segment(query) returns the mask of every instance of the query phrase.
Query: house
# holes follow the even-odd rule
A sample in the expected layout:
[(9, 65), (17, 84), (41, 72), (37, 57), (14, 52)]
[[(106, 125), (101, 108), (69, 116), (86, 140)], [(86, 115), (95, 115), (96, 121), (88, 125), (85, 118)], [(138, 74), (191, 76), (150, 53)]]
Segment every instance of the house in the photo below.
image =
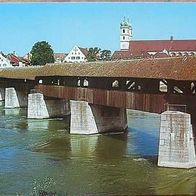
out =
[(88, 49), (87, 48), (83, 48), (76, 46), (75, 45), (72, 49), (64, 59), (63, 63), (64, 62), (86, 62), (87, 60)]
[(2, 53), (4, 52), (0, 52), (0, 68), (3, 68), (12, 67), (12, 65), (8, 59), (7, 58), (5, 54)]
[(54, 57), (55, 61), (54, 63), (63, 63), (63, 62), (65, 58), (68, 54), (66, 53), (54, 53)]
[(29, 66), (31, 61), (32, 55), (30, 52), (26, 54), (22, 57), (24, 61), (25, 60), (27, 63), (28, 61)]
[(7, 55), (7, 59), (9, 60), (12, 65), (12, 66), (16, 66), (23, 67), (28, 65), (29, 63), (30, 62), (25, 59), (21, 57), (17, 56), (15, 52), (14, 52), (12, 53), (11, 53)]
[(184, 56), (192, 56), (196, 55), (196, 40), (175, 40), (171, 35), (170, 39), (166, 40), (132, 40), (132, 28), (128, 20), (124, 19), (124, 20), (120, 25), (120, 50), (114, 52), (112, 56), (112, 59), (121, 59), (142, 58), (161, 58), (165, 57)]

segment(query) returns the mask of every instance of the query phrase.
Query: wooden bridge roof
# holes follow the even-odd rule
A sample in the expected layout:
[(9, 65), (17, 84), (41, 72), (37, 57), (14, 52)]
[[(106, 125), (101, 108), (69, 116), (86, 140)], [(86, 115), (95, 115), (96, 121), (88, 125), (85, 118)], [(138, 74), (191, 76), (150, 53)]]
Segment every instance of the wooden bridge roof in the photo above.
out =
[(8, 78), (25, 79), (33, 79), (37, 76), (76, 76), (99, 77), (124, 77), (147, 78), (167, 79), (184, 80), (196, 80), (196, 57), (178, 57), (180, 58), (173, 57), (168, 58), (156, 59), (142, 59), (126, 60), (102, 62), (75, 63), (55, 64), (48, 64), (44, 66), (29, 67), (19, 68), (20, 67), (14, 68), (0, 69), (0, 77)]

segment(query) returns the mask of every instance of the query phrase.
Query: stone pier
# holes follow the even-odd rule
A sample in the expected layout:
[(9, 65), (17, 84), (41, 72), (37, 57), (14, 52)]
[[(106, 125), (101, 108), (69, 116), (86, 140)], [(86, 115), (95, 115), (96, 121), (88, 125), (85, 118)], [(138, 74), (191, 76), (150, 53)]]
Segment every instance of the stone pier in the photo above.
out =
[(4, 101), (5, 99), (5, 89), (4, 88), (0, 88), (0, 101)]
[(27, 92), (18, 91), (13, 87), (9, 87), (11, 88), (6, 88), (5, 91), (5, 108), (12, 108), (27, 107)]
[(127, 127), (127, 122), (126, 109), (125, 109), (103, 106), (88, 104), (88, 102), (84, 101), (75, 101), (71, 100), (70, 102), (71, 114), (71, 120), (70, 133), (73, 134), (92, 134), (108, 132), (117, 132), (124, 131)]
[(69, 102), (64, 100), (58, 99), (53, 99), (45, 98), (43, 94), (39, 93), (33, 93), (28, 95), (28, 112), (27, 117), (33, 119), (41, 119), (55, 117), (62, 117), (70, 114)]
[(185, 113), (176, 111), (166, 111), (161, 114), (160, 138), (159, 145), (158, 166), (166, 167), (183, 168), (189, 168), (196, 167), (196, 159), (193, 134), (191, 122), (191, 118), (190, 114)]

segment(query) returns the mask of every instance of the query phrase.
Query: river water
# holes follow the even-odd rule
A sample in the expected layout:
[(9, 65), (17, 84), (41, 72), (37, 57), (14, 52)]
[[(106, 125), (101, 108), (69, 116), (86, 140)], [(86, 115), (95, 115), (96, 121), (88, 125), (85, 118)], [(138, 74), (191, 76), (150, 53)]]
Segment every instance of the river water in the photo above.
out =
[(160, 116), (156, 114), (151, 114), (134, 111), (128, 111), (128, 122), (129, 128), (127, 133), (115, 135), (93, 135), (89, 136), (77, 135), (70, 135), (68, 132), (68, 119), (30, 120), (26, 118), (26, 109), (5, 109), (1, 104), (0, 112), (0, 195), (48, 195), (75, 195), (143, 195), (191, 194), (196, 195), (196, 169), (177, 169), (161, 168), (157, 167), (157, 159), (159, 130)]

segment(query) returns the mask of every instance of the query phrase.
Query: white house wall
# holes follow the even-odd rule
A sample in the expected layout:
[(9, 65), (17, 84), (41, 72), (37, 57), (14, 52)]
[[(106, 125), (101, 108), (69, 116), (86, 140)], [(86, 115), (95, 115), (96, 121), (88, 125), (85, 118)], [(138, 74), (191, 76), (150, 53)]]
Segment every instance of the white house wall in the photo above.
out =
[(86, 59), (86, 57), (82, 52), (76, 45), (74, 48), (73, 46), (73, 48), (66, 57), (65, 56), (64, 62), (84, 62), (88, 61)]
[(0, 68), (12, 67), (12, 64), (11, 66), (10, 61), (1, 54), (0, 55)]

